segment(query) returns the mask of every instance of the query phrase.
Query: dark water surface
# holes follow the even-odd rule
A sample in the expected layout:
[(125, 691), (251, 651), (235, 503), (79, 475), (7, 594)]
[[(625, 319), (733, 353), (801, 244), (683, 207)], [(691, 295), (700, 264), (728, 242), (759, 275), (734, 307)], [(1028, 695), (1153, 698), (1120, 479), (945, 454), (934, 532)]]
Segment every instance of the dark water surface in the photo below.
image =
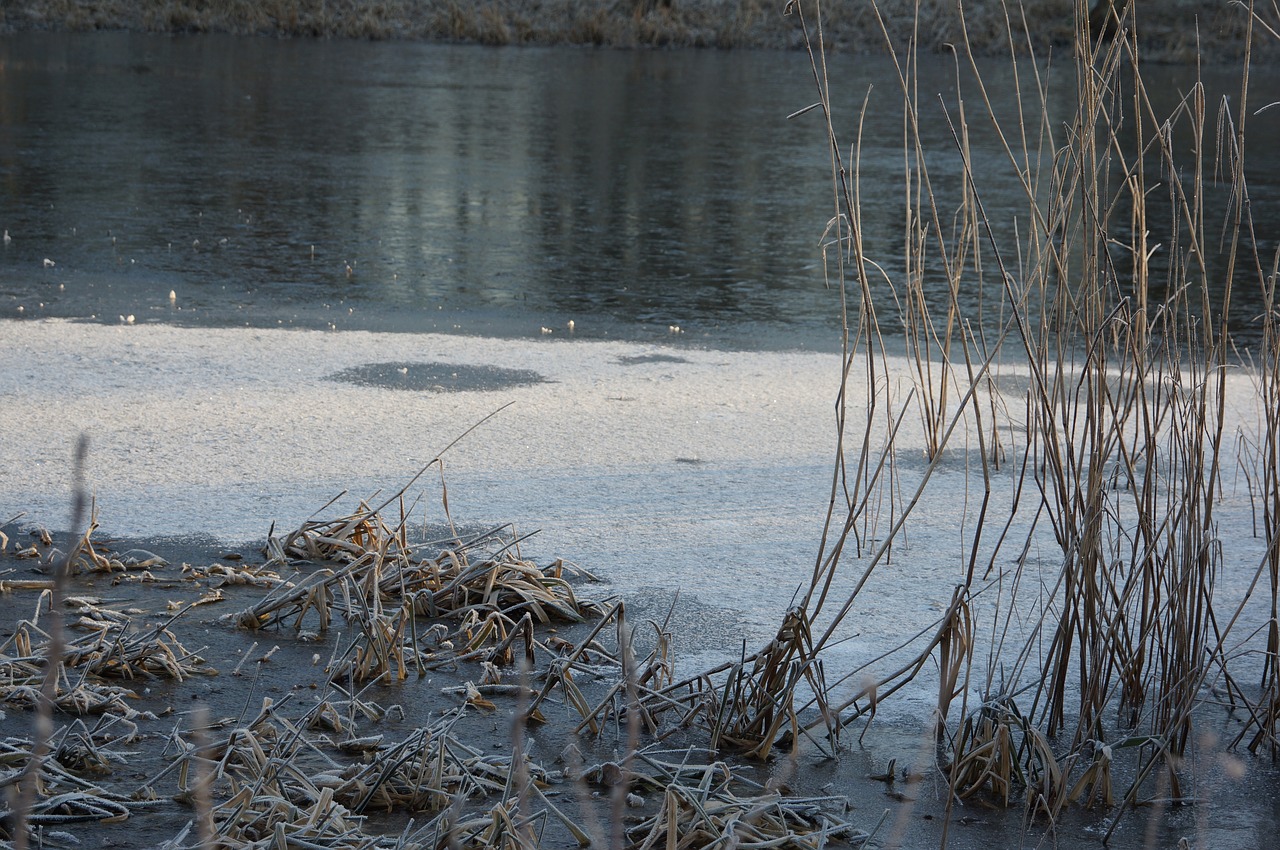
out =
[[(818, 110), (787, 121), (787, 116), (815, 100), (807, 56), (772, 52), (628, 52), (585, 49), (501, 49), (413, 44), (88, 34), (25, 34), (0, 38), (0, 225), (13, 239), (0, 253), (0, 317), (60, 316), (115, 322), (123, 317), (197, 325), (299, 326), (521, 335), (565, 333), (571, 319), (576, 337), (687, 341), (732, 348), (834, 348), (838, 345), (839, 299), (825, 287), (819, 243), (832, 209), (829, 162)], [(846, 142), (853, 142), (857, 109), (872, 86), (862, 154), (863, 235), (867, 252), (899, 286), (904, 250), (901, 110), (892, 66), (884, 59), (835, 57), (831, 64)], [(1013, 172), (969, 94), (974, 155), (997, 238), (1013, 246), (1020, 206)], [(1274, 250), (1280, 213), (1280, 167), (1269, 144), (1251, 153), (1253, 210), (1263, 251)], [(939, 104), (928, 122), (930, 175), (945, 198), (961, 186), (961, 165)], [(920, 86), (956, 109), (954, 68), (942, 58), (923, 63)], [(1073, 80), (1054, 72), (1050, 100), (1054, 132), (1070, 117)], [(1013, 81), (1002, 71), (987, 78), (991, 96), (1004, 116), (1014, 117)], [(1195, 78), (1191, 69), (1171, 69), (1157, 113), (1167, 112)], [(1254, 140), (1280, 136), (1280, 108), (1250, 118)], [(1256, 283), (1234, 303), (1239, 328), (1259, 312)], [(1235, 85), (1229, 74), (1210, 74), (1210, 105)], [(1276, 76), (1258, 72), (1254, 91), (1277, 91)], [(971, 310), (987, 295), (966, 291)]]

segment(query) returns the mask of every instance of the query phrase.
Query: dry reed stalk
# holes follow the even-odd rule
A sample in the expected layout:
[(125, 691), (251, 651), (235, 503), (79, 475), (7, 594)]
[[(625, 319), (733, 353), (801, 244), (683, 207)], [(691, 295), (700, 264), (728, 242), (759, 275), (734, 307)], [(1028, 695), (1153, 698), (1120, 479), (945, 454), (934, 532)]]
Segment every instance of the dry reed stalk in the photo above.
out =
[(870, 836), (828, 810), (833, 804), (841, 805), (842, 798), (787, 798), (775, 794), (741, 797), (722, 786), (713, 786), (705, 782), (697, 785), (670, 784), (666, 786), (658, 813), (628, 829), (629, 846), (642, 850), (659, 847), (728, 846), (793, 848), (803, 850), (837, 839), (858, 845)]
[(79, 733), (70, 727), (55, 736), (61, 740), (48, 751), (54, 758), (43, 758), (35, 770), (28, 767), (39, 752), (29, 740), (10, 738), (0, 741), (0, 766), (7, 775), (7, 790), (17, 793), (0, 803), (0, 836), (16, 845), (20, 845), (24, 827), (47, 827), (82, 822), (118, 823), (126, 820), (137, 811), (151, 807), (156, 803), (120, 795), (78, 775), (81, 770), (101, 774), (110, 770), (110, 762), (122, 758), (94, 741), (91, 733), (81, 725)]
[[(1249, 751), (1269, 750), (1274, 760), (1280, 753), (1280, 548), (1275, 544), (1280, 538), (1280, 304), (1276, 298), (1276, 286), (1280, 276), (1280, 250), (1273, 255), (1268, 275), (1260, 276), (1262, 306), (1262, 337), (1257, 356), (1256, 377), (1262, 420), (1255, 459), (1261, 491), (1262, 515), (1261, 532), (1269, 543), (1263, 561), (1269, 589), (1266, 644), (1258, 698), (1249, 701), (1249, 722), (1236, 739), (1237, 744), (1247, 738)], [(1242, 89), (1236, 132), (1231, 147), (1230, 171), (1236, 183), (1243, 183), (1244, 136), (1246, 116), (1243, 97), (1248, 93), (1246, 76)], [(1275, 40), (1280, 41), (1280, 8), (1273, 3), (1270, 10), (1270, 20), (1250, 2), (1251, 25), (1256, 24)], [(1252, 233), (1252, 221), (1247, 218), (1246, 195), (1241, 191), (1236, 198), (1235, 223), (1240, 230), (1246, 222)]]
[[(863, 539), (870, 537), (870, 521), (869, 508), (879, 496), (886, 477), (892, 481), (892, 435), (878, 449), (874, 444), (874, 429), (879, 409), (892, 410), (880, 400), (881, 375), (887, 372), (883, 339), (880, 334), (866, 257), (862, 249), (859, 184), (855, 167), (851, 184), (835, 128), (823, 48), (821, 8), (815, 17), (816, 33), (810, 33), (802, 2), (790, 2), (785, 11), (797, 13), (818, 91), (818, 103), (792, 114), (793, 118), (820, 106), (831, 160), (834, 211), (823, 236), (824, 274), (835, 283), (840, 299), (843, 363), (841, 384), (836, 407), (836, 450), (830, 496), (813, 576), (803, 606), (820, 608), (834, 576), (834, 568), (851, 536), (860, 554)], [(865, 347), (865, 358), (861, 361), (874, 392), (867, 401), (865, 429), (852, 473), (846, 463), (845, 436), (849, 402), (848, 377), (859, 364), (859, 347)], [(850, 267), (859, 290), (853, 326), (846, 289)], [(889, 422), (893, 414), (885, 412)]]
[[(1259, 369), (1259, 393), (1264, 414), (1263, 438), (1259, 449), (1261, 470), (1262, 532), (1269, 541), (1280, 539), (1280, 316), (1277, 312), (1275, 286), (1280, 274), (1280, 254), (1271, 271), (1264, 301), (1269, 320), (1265, 325)], [(1236, 740), (1241, 742), (1251, 730), (1247, 746), (1252, 753), (1264, 748), (1275, 756), (1280, 753), (1280, 547), (1269, 545), (1264, 560), (1269, 592), (1269, 612), (1263, 670), (1260, 679), (1260, 694), (1250, 715), (1251, 722)]]
[[(59, 693), (59, 681), (64, 674), (63, 653), (65, 642), (61, 607), (76, 550), (73, 546), (71, 551), (60, 556), (54, 565), (54, 587), (48, 591), (50, 628), (38, 690), (32, 688), (32, 698), (36, 711), (33, 724), (32, 743), (16, 776), (14, 788), (5, 795), (12, 828), (10, 837), (16, 850), (26, 850), (32, 817), (38, 815), (34, 803), (44, 789), (44, 777), (51, 767), (46, 762), (53, 732), (52, 712)], [(82, 434), (77, 443), (74, 464), (71, 526), (73, 535), (83, 522), (86, 502), (83, 479), (88, 447), (87, 438)], [(25, 647), (29, 656), (31, 646)]]
[(0, 594), (7, 594), (17, 590), (50, 590), (53, 586), (53, 580), (35, 579), (4, 579), (0, 581)]
[[(358, 513), (328, 521), (311, 521), (268, 548), (273, 564), (292, 553), (328, 564), (295, 583), (286, 581), (249, 608), (223, 618), (252, 630), (291, 623), (295, 631), (301, 630), (309, 613), (316, 612), (318, 632), (329, 629), (335, 609), (372, 639), (373, 613), (389, 607), (404, 608), (392, 629), (416, 647), (418, 639), (411, 626), (417, 616), (461, 621), (449, 644), (465, 638), (464, 656), (473, 657), (490, 638), (501, 647), (490, 660), (510, 656), (508, 638), (513, 627), (524, 630), (527, 652), (534, 644), (529, 630), (518, 625), (526, 614), (540, 622), (580, 622), (600, 615), (600, 607), (594, 602), (578, 599), (567, 576), (591, 576), (571, 568), (559, 559), (542, 568), (518, 555), (520, 538), (500, 527), (432, 554), (422, 554), (407, 544), (404, 517), (392, 528), (376, 511), (363, 506)], [(378, 637), (373, 646), (387, 641)]]
[[(1112, 803), (1111, 765), (1118, 748), (1141, 753), (1139, 779), (1124, 797), (1131, 805), (1143, 778), (1187, 749), (1192, 719), (1212, 675), (1221, 674), (1233, 699), (1245, 704), (1254, 748), (1273, 741), (1280, 710), (1278, 567), (1269, 567), (1272, 613), (1261, 699), (1245, 699), (1223, 642), (1240, 613), (1223, 628), (1213, 605), (1223, 558), (1217, 530), (1230, 343), (1226, 321), (1238, 272), (1258, 277), (1266, 305), (1262, 385), (1277, 386), (1274, 293), (1280, 254), (1267, 277), (1257, 256), (1243, 161), (1249, 54), (1239, 104), (1218, 118), (1224, 180), (1230, 187), (1220, 252), (1226, 272), (1211, 269), (1208, 109), (1198, 82), (1169, 116), (1155, 114), (1130, 3), (1117, 9), (1115, 40), (1091, 40), (1086, 6), (1076, 6), (1076, 112), (1060, 139), (1051, 118), (1047, 79), (1034, 62), (1020, 64), (1017, 26), (1006, 22), (1017, 104), (1014, 120), (1003, 120), (992, 103), (968, 33), (957, 49), (956, 96), (942, 109), (965, 173), (962, 189), (944, 204), (930, 177), (914, 45), (896, 44), (878, 3), (871, 4), (897, 68), (903, 112), (904, 236), (901, 280), (884, 276), (906, 336), (928, 464), (912, 496), (892, 459), (905, 405), (894, 404), (880, 375), (887, 369), (879, 322), (893, 311), (875, 303), (869, 268), (882, 269), (863, 253), (859, 188), (860, 129), (848, 161), (837, 141), (819, 10), (811, 29), (806, 4), (797, 2), (818, 94), (820, 108), (831, 157), (835, 211), (824, 237), (826, 268), (840, 292), (846, 361), (837, 401), (837, 455), (828, 518), (802, 609), (826, 628), (811, 644), (816, 660), (908, 522), (941, 454), (956, 433), (976, 433), (982, 487), (963, 573), (963, 596), (972, 598), (981, 561), (991, 575), (1020, 510), (1037, 501), (1017, 568), (996, 578), (1000, 621), (979, 627), (968, 604), (953, 606), (923, 650), (911, 639), (912, 658), (832, 710), (814, 702), (806, 727), (838, 728), (914, 678), (936, 650), (941, 671), (937, 702), (943, 722), (959, 697), (962, 725), (952, 740), (951, 780), (958, 795), (992, 790), (1004, 803), (1023, 795), (1029, 809), (1052, 818), (1073, 801)], [(1026, 201), (1015, 244), (1000, 244), (988, 218), (973, 152), (964, 88), (973, 88)], [(1029, 619), (1031, 636), (1010, 664), (990, 656), (985, 705), (971, 715), (965, 704), (976, 635), (986, 630), (1002, 653), (1023, 604), (1027, 556), (1048, 531), (1061, 554)], [(1011, 443), (1000, 435), (1013, 411), (994, 393), (992, 375), (1007, 338), (1031, 374), (1013, 504), (993, 536), (990, 495)], [(825, 610), (842, 555), (860, 556), (875, 505), (889, 512), (887, 533), (835, 615)], [(1256, 450), (1266, 535), (1280, 511), (1274, 412), (1280, 404), (1271, 393)], [(680, 684), (692, 693), (724, 694), (715, 712), (751, 717), (736, 700), (759, 684), (741, 670), (722, 667)], [(862, 361), (869, 385), (861, 444), (845, 441), (850, 373)], [(996, 296), (972, 315), (957, 295), (962, 288), (981, 290), (990, 277)], [(1017, 706), (1025, 681), (1038, 687), (1028, 711)], [(1041, 117), (1027, 120), (1023, 85)], [(926, 291), (926, 279), (945, 283), (940, 294)], [(1280, 546), (1270, 545), (1267, 561), (1280, 564)], [(723, 692), (710, 683), (728, 673)], [(995, 325), (982, 311), (997, 306)]]

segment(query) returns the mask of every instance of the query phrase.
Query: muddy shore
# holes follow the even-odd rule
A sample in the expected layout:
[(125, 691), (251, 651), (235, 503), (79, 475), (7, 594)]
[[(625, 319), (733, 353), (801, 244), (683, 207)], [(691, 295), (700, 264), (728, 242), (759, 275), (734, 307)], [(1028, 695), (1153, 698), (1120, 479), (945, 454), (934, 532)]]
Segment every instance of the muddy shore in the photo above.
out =
[[(806, 43), (799, 14), (784, 15), (783, 0), (635, 0), (607, 3), (584, 0), (486, 0), (462, 4), (449, 0), (278, 0), (262, 3), (239, 0), (214, 4), (196, 0), (32, 0), (0, 8), (0, 30), (126, 30), (169, 33), (219, 32), (253, 36), (423, 40), (500, 45), (570, 44), (621, 47), (665, 47), (800, 49)], [(869, 3), (827, 3), (823, 10), (822, 40), (832, 50), (859, 53), (884, 52), (887, 38), (900, 51), (913, 40), (930, 52), (944, 52), (967, 41), (976, 55), (1003, 56), (1011, 50), (1045, 56), (1070, 50), (1074, 29), (1074, 0), (1030, 0), (1022, 4), (1024, 19), (1006, 20), (1005, 4), (988, 0), (966, 3), (964, 22), (951, 0), (881, 0), (878, 11)], [(1241, 57), (1249, 19), (1242, 5), (1208, 0), (1181, 0), (1142, 6), (1137, 23), (1146, 60), (1168, 62), (1226, 62)], [(1275, 58), (1278, 52), (1271, 38), (1260, 37), (1254, 59)], [(808, 9), (808, 25), (817, 37), (813, 14)], [(1018, 34), (1011, 44), (1008, 27)]]

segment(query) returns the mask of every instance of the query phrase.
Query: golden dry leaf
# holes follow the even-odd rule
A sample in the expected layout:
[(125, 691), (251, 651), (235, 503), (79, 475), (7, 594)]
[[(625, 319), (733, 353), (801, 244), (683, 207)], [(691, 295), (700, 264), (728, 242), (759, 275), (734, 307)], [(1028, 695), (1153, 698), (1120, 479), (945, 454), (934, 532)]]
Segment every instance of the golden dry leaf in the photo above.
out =
[(496, 711), (496, 705), (481, 694), (475, 684), (469, 681), (464, 684), (466, 691), (466, 703), (485, 711)]

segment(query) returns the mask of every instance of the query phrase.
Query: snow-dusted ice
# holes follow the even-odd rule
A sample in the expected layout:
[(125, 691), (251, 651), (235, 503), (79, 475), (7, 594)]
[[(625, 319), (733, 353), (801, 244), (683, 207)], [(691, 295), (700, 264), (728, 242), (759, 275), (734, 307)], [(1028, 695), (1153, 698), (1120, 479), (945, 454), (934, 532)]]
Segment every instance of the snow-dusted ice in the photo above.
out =
[[(548, 337), (520, 340), (446, 335), (89, 324), (50, 320), (0, 324), (0, 513), (62, 529), (68, 520), (73, 445), (82, 432), (90, 439), (87, 479), (103, 534), (131, 537), (202, 534), (232, 543), (263, 539), (273, 521), (279, 531), (295, 527), (344, 490), (348, 493), (327, 515), (355, 507), (357, 500), (395, 492), (450, 442), (487, 415), (509, 404), (444, 454), (444, 476), (452, 518), (471, 527), (511, 522), (521, 532), (540, 530), (526, 550), (541, 561), (561, 556), (601, 576), (606, 592), (641, 601), (680, 592), (684, 603), (704, 612), (677, 638), (678, 662), (685, 669), (724, 659), (766, 642), (813, 569), (831, 486), (840, 357), (834, 353), (734, 352)], [(981, 490), (972, 437), (958, 436), (930, 482), (890, 560), (878, 567), (826, 657), (829, 678), (866, 663), (938, 618), (964, 574)], [(362, 365), (438, 363), (531, 370), (546, 380), (506, 389), (444, 392), (349, 383), (332, 376)], [(1230, 539), (1221, 594), (1237, 598), (1262, 556), (1245, 485), (1229, 462), (1218, 514), (1222, 537)], [(910, 498), (925, 466), (918, 417), (909, 413), (898, 436), (894, 505)], [(415, 522), (444, 523), (439, 473), (433, 469), (408, 490)], [(1257, 422), (1251, 379), (1241, 371), (1229, 377), (1230, 435)], [(1003, 431), (1015, 457), (1025, 369), (1005, 364), (999, 374), (1011, 421)], [(990, 514), (1004, 518), (1014, 498), (1015, 463), (996, 474)], [(1045, 538), (1030, 553), (1050, 582), (1062, 557)], [(851, 430), (859, 433), (866, 380), (855, 370), (851, 385)], [(900, 404), (911, 386), (907, 361), (888, 359)], [(927, 674), (902, 705), (927, 714), (930, 697)], [(837, 599), (865, 565), (849, 553), (835, 587)], [(895, 511), (887, 500), (872, 513), (871, 537), (886, 533)], [(996, 574), (1012, 565), (1021, 544), (995, 555)], [(974, 662), (986, 666), (987, 634)], [(995, 587), (978, 597), (980, 605), (997, 598)]]

